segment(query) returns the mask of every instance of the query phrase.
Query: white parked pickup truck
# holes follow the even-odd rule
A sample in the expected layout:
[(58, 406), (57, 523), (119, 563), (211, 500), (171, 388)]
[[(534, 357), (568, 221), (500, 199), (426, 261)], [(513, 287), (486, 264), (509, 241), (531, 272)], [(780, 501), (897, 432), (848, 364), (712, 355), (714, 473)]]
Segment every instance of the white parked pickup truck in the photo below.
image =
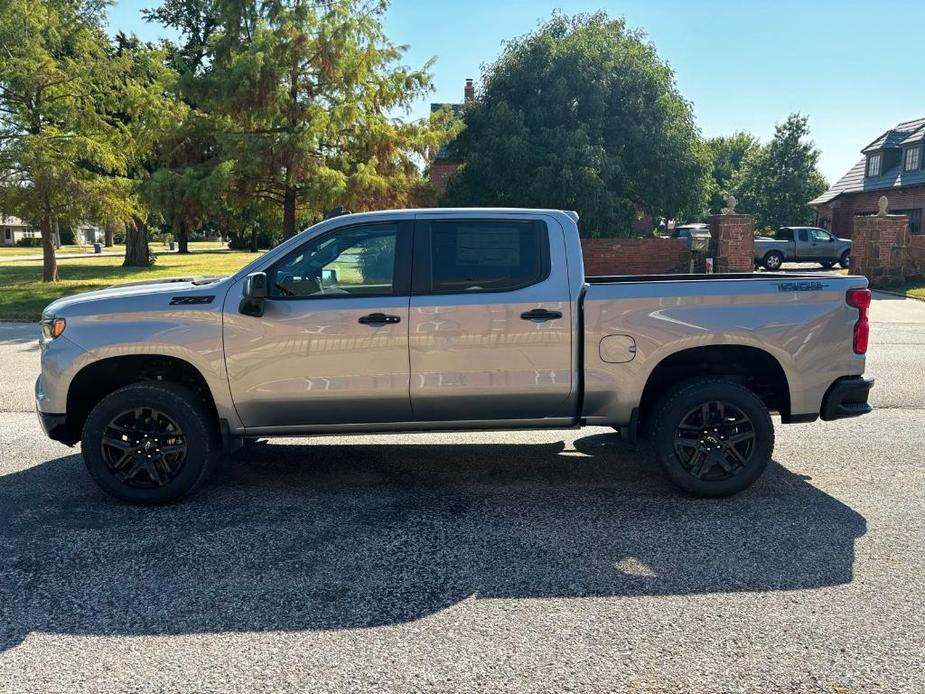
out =
[(585, 277), (576, 213), (553, 210), (495, 209), (424, 209), (343, 215), (321, 222), (269, 252), (231, 277), (164, 280), (129, 284), (60, 299), (45, 309), (36, 405), (47, 435), (70, 446), (80, 441), (88, 471), (105, 491), (130, 503), (151, 504), (176, 500), (202, 482), (218, 455), (252, 437), (438, 430), (560, 428), (590, 425), (617, 427), (626, 439), (648, 438), (670, 479), (692, 495), (721, 496), (744, 490), (760, 476), (771, 458), (774, 440), (771, 412), (787, 423), (864, 415), (873, 380), (864, 376), (870, 295), (865, 277), (766, 274)]

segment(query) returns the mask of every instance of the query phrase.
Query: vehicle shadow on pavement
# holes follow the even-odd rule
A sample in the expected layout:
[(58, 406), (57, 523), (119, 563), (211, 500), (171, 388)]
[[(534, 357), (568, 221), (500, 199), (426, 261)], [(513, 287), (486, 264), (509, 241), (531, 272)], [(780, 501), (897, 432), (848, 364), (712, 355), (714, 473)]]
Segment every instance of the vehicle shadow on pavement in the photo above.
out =
[(78, 455), (70, 455), (0, 478), (0, 651), (16, 645), (31, 632), (100, 635), (149, 635), (239, 631), (339, 629), (400, 623), (427, 616), (469, 598), (610, 597), (816, 588), (851, 582), (855, 539), (865, 533), (865, 518), (774, 462), (752, 489), (729, 500), (688, 499), (668, 486), (648, 455), (608, 434), (580, 438), (573, 449), (560, 442), (536, 445), (428, 444), (342, 445), (262, 445), (228, 463), (202, 491), (176, 506), (138, 509), (110, 500), (89, 480)]

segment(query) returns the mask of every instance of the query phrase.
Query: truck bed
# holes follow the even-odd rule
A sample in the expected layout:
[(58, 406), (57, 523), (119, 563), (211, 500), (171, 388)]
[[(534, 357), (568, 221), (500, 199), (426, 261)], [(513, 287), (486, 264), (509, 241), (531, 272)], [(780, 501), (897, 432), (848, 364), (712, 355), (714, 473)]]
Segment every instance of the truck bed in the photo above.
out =
[(587, 288), (583, 297), (585, 392), (582, 414), (588, 422), (627, 421), (640, 401), (651, 369), (671, 355), (686, 350), (725, 346), (751, 349), (771, 356), (782, 368), (789, 387), (789, 412), (794, 416), (818, 413), (824, 393), (838, 376), (863, 374), (864, 357), (843, 348), (851, 343), (858, 311), (845, 303), (848, 289), (866, 287), (866, 278), (823, 272), (817, 273), (771, 273), (597, 276), (586, 277)]

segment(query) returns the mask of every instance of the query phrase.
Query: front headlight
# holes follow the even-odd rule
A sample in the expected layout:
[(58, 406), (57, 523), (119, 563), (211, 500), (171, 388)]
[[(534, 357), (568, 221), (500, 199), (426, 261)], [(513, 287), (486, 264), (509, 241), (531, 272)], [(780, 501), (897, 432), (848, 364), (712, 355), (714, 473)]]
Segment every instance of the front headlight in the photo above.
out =
[(66, 318), (43, 315), (40, 324), (42, 332), (44, 338), (49, 339), (54, 339), (60, 336), (64, 331), (66, 327)]

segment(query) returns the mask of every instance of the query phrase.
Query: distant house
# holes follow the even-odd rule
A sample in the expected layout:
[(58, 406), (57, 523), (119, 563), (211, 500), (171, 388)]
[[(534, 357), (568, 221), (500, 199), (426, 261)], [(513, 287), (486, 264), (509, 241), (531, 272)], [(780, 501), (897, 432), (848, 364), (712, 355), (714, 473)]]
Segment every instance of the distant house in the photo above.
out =
[(31, 224), (15, 216), (10, 216), (0, 215), (0, 245), (7, 246), (15, 246), (20, 239), (31, 238), (36, 238), (40, 235), (38, 230), (34, 229)]
[(74, 230), (75, 234), (75, 243), (79, 245), (87, 245), (95, 243), (102, 243), (104, 240), (104, 231), (98, 226), (85, 223), (79, 223)]
[[(40, 230), (18, 217), (0, 215), (0, 246), (14, 246), (22, 239), (41, 237)], [(87, 223), (80, 223), (74, 229), (74, 243), (81, 245), (90, 245), (104, 240), (104, 232), (99, 226)]]
[(861, 151), (864, 156), (855, 166), (824, 193), (809, 203), (816, 211), (816, 223), (842, 237), (851, 236), (854, 215), (877, 213), (877, 202), (882, 195), (887, 195), (891, 214), (908, 214), (910, 233), (922, 234), (922, 215), (925, 201), (925, 117), (914, 120), (900, 123), (877, 138)]
[[(446, 147), (441, 147), (436, 154), (430, 168), (430, 176), (431, 184), (436, 191), (440, 192), (445, 188), (447, 179), (456, 171), (460, 164), (458, 161), (451, 159)], [(447, 106), (458, 116), (461, 112), (463, 104), (455, 103), (431, 103), (430, 108), (432, 113), (439, 111)], [(464, 103), (474, 100), (474, 86), (473, 79), (467, 78), (464, 89)]]

